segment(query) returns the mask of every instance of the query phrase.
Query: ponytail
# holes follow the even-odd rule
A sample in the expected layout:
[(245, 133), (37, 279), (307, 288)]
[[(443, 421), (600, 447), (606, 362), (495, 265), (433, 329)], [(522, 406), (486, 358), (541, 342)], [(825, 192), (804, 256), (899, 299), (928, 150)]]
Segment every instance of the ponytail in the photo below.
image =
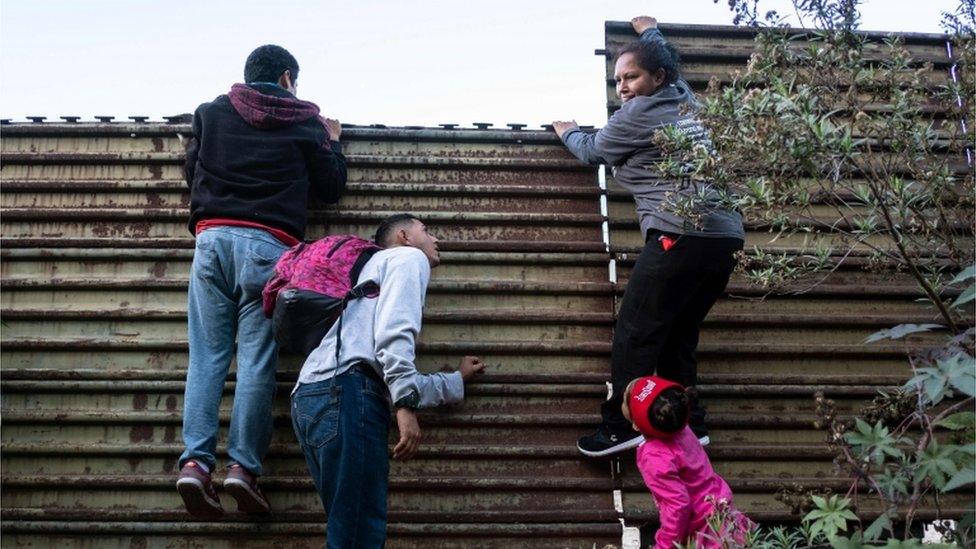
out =
[(687, 422), (689, 413), (689, 398), (686, 392), (677, 388), (664, 389), (655, 400), (649, 411), (650, 421), (654, 428), (666, 433), (678, 432)]

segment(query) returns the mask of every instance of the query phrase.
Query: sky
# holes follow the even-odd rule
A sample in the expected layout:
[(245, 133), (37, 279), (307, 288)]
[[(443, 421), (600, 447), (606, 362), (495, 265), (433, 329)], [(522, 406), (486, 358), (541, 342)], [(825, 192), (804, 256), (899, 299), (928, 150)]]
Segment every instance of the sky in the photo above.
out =
[[(528, 0), (422, 0), (407, 1), (190, 0), (0, 0), (0, 117), (24, 121), (26, 116), (78, 115), (87, 120), (96, 115), (161, 117), (193, 111), (198, 104), (212, 99), (242, 79), (244, 59), (259, 44), (274, 43), (287, 47), (300, 63), (297, 96), (316, 102), (325, 115), (352, 124), (420, 125), (490, 123), (524, 123), (534, 127), (558, 119), (576, 118), (581, 124), (600, 125), (606, 120), (603, 62), (593, 51), (604, 46), (603, 21), (625, 21), (644, 13), (667, 23), (732, 24), (726, 0), (638, 1)], [(862, 7), (862, 29), (907, 32), (940, 32), (941, 11), (954, 10), (959, 0), (866, 0)], [(792, 14), (790, 1), (760, 0), (760, 7)]]

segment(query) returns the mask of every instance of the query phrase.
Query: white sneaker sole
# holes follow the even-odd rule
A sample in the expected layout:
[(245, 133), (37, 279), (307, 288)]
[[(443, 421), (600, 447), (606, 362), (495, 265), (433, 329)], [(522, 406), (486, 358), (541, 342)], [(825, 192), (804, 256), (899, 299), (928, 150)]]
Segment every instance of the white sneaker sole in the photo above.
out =
[(637, 436), (629, 440), (617, 444), (600, 451), (592, 451), (586, 450), (577, 445), (579, 452), (588, 457), (603, 457), (635, 448), (641, 444), (645, 438), (641, 436)]

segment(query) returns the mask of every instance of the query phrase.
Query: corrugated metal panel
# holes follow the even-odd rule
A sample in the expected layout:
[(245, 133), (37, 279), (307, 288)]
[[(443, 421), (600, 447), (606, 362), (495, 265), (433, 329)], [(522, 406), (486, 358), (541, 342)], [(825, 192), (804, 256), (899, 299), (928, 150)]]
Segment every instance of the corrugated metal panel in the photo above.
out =
[[(610, 181), (608, 194), (598, 188), (596, 172), (573, 161), (551, 133), (530, 131), (380, 128), (351, 128), (343, 131), (350, 162), (350, 191), (338, 208), (314, 207), (310, 237), (343, 230), (366, 234), (389, 212), (407, 210), (424, 217), (442, 240), (444, 266), (434, 271), (420, 353), (420, 367), (431, 372), (467, 353), (483, 354), (492, 371), (471, 388), (465, 405), (424, 414), (425, 442), (416, 461), (392, 464), (390, 546), (394, 547), (585, 547), (620, 540), (619, 517), (632, 526), (655, 519), (651, 501), (629, 461), (613, 476), (610, 463), (585, 461), (575, 453), (575, 439), (595, 424), (607, 374), (614, 305), (641, 244), (630, 200)], [(2, 179), (2, 413), (4, 542), (21, 545), (138, 546), (320, 545), (323, 518), (286, 418), (285, 397), (300, 364), (284, 357), (279, 370), (278, 426), (268, 464), (267, 490), (278, 513), (257, 525), (235, 516), (221, 523), (187, 521), (172, 485), (180, 445), (179, 424), (186, 356), (185, 294), (193, 241), (184, 227), (188, 197), (180, 177), (179, 123), (33, 124), (4, 125)], [(736, 492), (741, 508), (765, 521), (795, 520), (772, 495), (783, 483), (840, 487), (820, 432), (812, 429), (814, 390), (836, 399), (841, 414), (853, 412), (880, 388), (899, 384), (907, 374), (903, 345), (861, 345), (865, 335), (883, 326), (933, 319), (910, 280), (897, 275), (869, 275), (859, 269), (867, 261), (856, 258), (813, 292), (758, 301), (762, 292), (737, 279), (706, 321), (699, 350), (701, 379), (713, 429), (712, 460)], [(743, 29), (671, 25), (664, 30), (683, 51), (695, 86), (744, 62), (752, 35)], [(761, 226), (750, 229), (750, 245), (793, 251), (802, 243), (771, 239)], [(626, 23), (607, 23), (607, 49), (634, 38)], [(932, 36), (909, 36), (906, 42), (939, 65)], [(608, 282), (608, 262), (614, 258), (618, 283)], [(621, 513), (614, 509), (613, 490), (623, 490)], [(603, 240), (603, 222), (608, 221), (610, 254)], [(948, 509), (963, 505), (953, 496), (942, 504)], [(600, 212), (606, 195), (608, 218)]]
[[(713, 442), (708, 451), (717, 470), (730, 482), (738, 506), (760, 521), (797, 521), (773, 495), (788, 484), (846, 492), (850, 482), (838, 477), (821, 431), (814, 429), (815, 411), (813, 395), (817, 390), (836, 400), (839, 414), (852, 414), (873, 398), (877, 390), (902, 384), (910, 374), (903, 344), (862, 344), (868, 334), (897, 324), (939, 321), (935, 311), (915, 299), (923, 297), (910, 275), (868, 272), (868, 250), (855, 250), (840, 268), (815, 289), (794, 295), (764, 297), (765, 291), (749, 285), (736, 274), (728, 286), (729, 295), (718, 302), (704, 323), (699, 350), (699, 369)], [(713, 76), (727, 83), (729, 73), (744, 66), (752, 50), (754, 30), (744, 28), (661, 24), (662, 33), (681, 51), (686, 78), (693, 87), (702, 91)], [(620, 297), (643, 241), (635, 215), (633, 198), (615, 182), (607, 169), (609, 243), (617, 277), (615, 292)], [(623, 493), (622, 514), (628, 527), (656, 521), (656, 511), (632, 459), (624, 459), (619, 480)], [(832, 231), (823, 227), (811, 234), (778, 236), (767, 227), (747, 222), (746, 250), (755, 246), (767, 251), (797, 252), (817, 241), (834, 242)], [(948, 63), (943, 35), (898, 34), (918, 61), (933, 63), (932, 83), (945, 83)], [(612, 114), (621, 106), (614, 89), (612, 54), (637, 37), (628, 22), (606, 22), (606, 47), (597, 54), (606, 54), (608, 112)], [(953, 494), (940, 502), (944, 513), (959, 513), (973, 494)], [(832, 208), (814, 206), (810, 217), (820, 217), (828, 227), (838, 216)], [(866, 517), (878, 514), (869, 501), (860, 501), (859, 513)], [(937, 335), (909, 338), (909, 346), (920, 346), (937, 339)], [(925, 517), (934, 517), (934, 509), (927, 509)], [(961, 157), (959, 170), (968, 169)], [(797, 291), (811, 284), (796, 284)], [(869, 46), (880, 55), (881, 47)]]
[[(320, 546), (324, 518), (287, 420), (287, 394), (301, 364), (286, 356), (280, 365), (274, 446), (267, 461), (266, 489), (277, 512), (271, 520), (254, 525), (235, 517), (224, 523), (188, 522), (173, 487), (180, 446), (180, 415), (186, 358), (185, 293), (193, 242), (185, 227), (188, 197), (179, 173), (181, 157), (177, 135), (188, 127), (157, 124), (6, 125), (3, 143), (3, 298), (3, 509), (5, 543), (47, 545), (56, 544), (126, 546), (278, 544)], [(457, 547), (474, 545), (580, 547), (620, 540), (608, 466), (579, 459), (574, 440), (597, 419), (612, 322), (612, 302), (595, 170), (575, 163), (551, 133), (522, 131), (349, 128), (343, 134), (350, 165), (349, 192), (339, 207), (315, 207), (309, 237), (349, 231), (369, 236), (378, 221), (393, 211), (410, 211), (422, 217), (442, 240), (443, 266), (433, 272), (420, 353), (420, 368), (431, 372), (470, 353), (483, 355), (491, 371), (472, 386), (464, 405), (423, 414), (424, 443), (417, 460), (392, 464), (390, 546)]]
[[(730, 81), (730, 74), (735, 70), (744, 68), (753, 50), (753, 41), (757, 30), (747, 27), (708, 25), (692, 25), (660, 23), (660, 29), (681, 54), (684, 78), (696, 89), (704, 89), (713, 76), (723, 83)], [(882, 41), (890, 35), (900, 38), (917, 64), (932, 63), (933, 69), (931, 76), (932, 84), (944, 84), (949, 78), (947, 70), (950, 64), (946, 54), (945, 35), (928, 33), (864, 32), (869, 41), (865, 48), (866, 59), (880, 58), (887, 53)], [(607, 21), (605, 25), (605, 48), (597, 52), (607, 57), (607, 97), (611, 111), (620, 105), (615, 93), (613, 78), (613, 57), (619, 49), (637, 38), (630, 23)], [(787, 31), (794, 35), (806, 32), (801, 29)], [(804, 40), (795, 40), (798, 48), (804, 44)]]

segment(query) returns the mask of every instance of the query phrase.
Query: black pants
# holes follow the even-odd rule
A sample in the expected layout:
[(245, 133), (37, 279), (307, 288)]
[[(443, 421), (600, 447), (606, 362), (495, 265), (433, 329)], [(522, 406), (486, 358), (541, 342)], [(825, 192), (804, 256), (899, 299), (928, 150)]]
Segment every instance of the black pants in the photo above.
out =
[[(692, 388), (697, 384), (697, 364), (695, 355), (701, 323), (718, 298), (724, 291), (736, 262), (733, 254), (743, 248), (743, 241), (736, 238), (711, 238), (675, 235), (652, 230), (647, 233), (646, 243), (636, 262), (623, 297), (614, 332), (611, 361), (612, 397), (602, 405), (603, 423), (617, 433), (630, 432), (630, 423), (622, 416), (621, 407), (623, 393), (629, 382), (636, 378), (654, 374)], [(704, 427), (704, 411), (695, 398), (691, 398), (690, 425), (699, 437), (708, 434)], [(658, 238), (664, 234), (677, 242), (666, 252)]]

